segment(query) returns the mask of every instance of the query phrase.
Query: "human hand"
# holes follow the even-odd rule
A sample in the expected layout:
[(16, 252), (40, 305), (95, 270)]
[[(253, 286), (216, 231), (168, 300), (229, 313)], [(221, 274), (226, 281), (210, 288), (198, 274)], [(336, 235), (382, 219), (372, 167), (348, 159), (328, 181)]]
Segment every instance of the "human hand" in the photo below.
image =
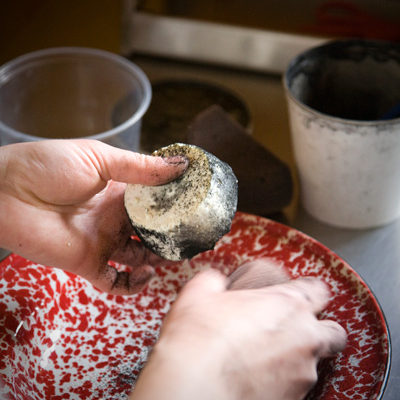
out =
[[(316, 366), (319, 359), (333, 355), (345, 346), (346, 332), (336, 323), (329, 320), (319, 320), (315, 317), (327, 304), (329, 297), (327, 287), (316, 279), (306, 278), (257, 289), (246, 289), (226, 290), (232, 284), (230, 280), (215, 270), (208, 270), (197, 275), (185, 286), (164, 322), (159, 341), (155, 346), (148, 362), (139, 378), (131, 399), (147, 400), (156, 398), (162, 400), (207, 399), (232, 400), (238, 399), (255, 400), (302, 400), (317, 379)], [(273, 270), (264, 264), (266, 277)], [(281, 274), (280, 279), (286, 278)]]
[[(130, 239), (134, 233), (124, 208), (123, 199), (126, 183), (139, 183), (147, 185), (156, 185), (168, 182), (183, 173), (187, 166), (187, 161), (180, 157), (165, 159), (140, 154), (116, 148), (94, 140), (47, 140), (43, 141), (8, 145), (0, 148), (0, 245), (33, 261), (50, 266), (55, 266), (84, 277), (99, 289), (116, 294), (130, 294), (139, 291), (154, 273), (153, 266), (161, 264), (162, 260), (145, 248), (140, 242)], [(109, 259), (131, 266), (131, 273), (119, 272), (108, 264)]]

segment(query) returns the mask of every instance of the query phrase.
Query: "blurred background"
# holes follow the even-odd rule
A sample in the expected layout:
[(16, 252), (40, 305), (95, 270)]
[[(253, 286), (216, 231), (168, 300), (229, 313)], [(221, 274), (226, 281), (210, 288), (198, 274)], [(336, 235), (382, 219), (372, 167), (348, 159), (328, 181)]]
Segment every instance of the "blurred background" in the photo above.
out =
[(57, 1), (45, 0), (38, 1), (32, 0), (19, 0), (15, 1), (7, 0), (2, 3), (2, 10), (0, 14), (0, 64), (30, 51), (51, 47), (62, 46), (78, 46), (93, 47), (120, 53), (122, 19), (124, 0), (93, 0), (73, 1), (61, 0)]
[(175, 17), (192, 22), (203, 21), (238, 27), (256, 28), (263, 30), (326, 37), (363, 37), (394, 40), (400, 40), (400, 2), (396, 0), (347, 0), (343, 1), (321, 0), (205, 0), (198, 1), (172, 0), (88, 0), (74, 1), (60, 0), (56, 1), (46, 0), (7, 0), (2, 2), (2, 10), (0, 14), (0, 64), (28, 51), (54, 46), (85, 46), (99, 48), (119, 53), (132, 48), (126, 42), (129, 38), (129, 28), (134, 12), (148, 14), (153, 17)]
[[(281, 77), (289, 61), (303, 50), (333, 38), (351, 37), (381, 39), (400, 41), (400, 1), (396, 0), (151, 0), (40, 0), (2, 1), (0, 17), (0, 65), (30, 51), (59, 46), (80, 46), (97, 48), (124, 55), (143, 69), (153, 85), (153, 100), (149, 112), (145, 115), (142, 131), (142, 150), (149, 151), (157, 147), (153, 140), (153, 130), (163, 134), (162, 127), (171, 125), (178, 118), (187, 124), (196, 113), (205, 107), (202, 101), (193, 105), (197, 98), (189, 92), (184, 102), (175, 96), (175, 102), (159, 93), (167, 80), (201, 81), (208, 85), (215, 85), (229, 96), (236, 96), (250, 117), (245, 127), (259, 142), (289, 166), (295, 177), (296, 171), (291, 147), (287, 110)], [(286, 213), (290, 220), (296, 215), (298, 184), (294, 184), (295, 195)], [(168, 113), (168, 106), (173, 108), (173, 114), (160, 116), (160, 112)], [(189, 110), (182, 110), (184, 104)]]

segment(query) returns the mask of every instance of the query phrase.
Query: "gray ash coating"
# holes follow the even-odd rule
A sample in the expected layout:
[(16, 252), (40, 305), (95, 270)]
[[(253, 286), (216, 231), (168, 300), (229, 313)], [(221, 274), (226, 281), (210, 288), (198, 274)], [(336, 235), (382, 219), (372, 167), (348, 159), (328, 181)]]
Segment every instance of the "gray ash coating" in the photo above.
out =
[[(153, 198), (155, 204), (149, 207), (153, 210), (160, 212), (166, 212), (171, 209), (175, 202), (179, 200), (179, 199), (183, 194), (186, 190), (190, 189), (189, 185), (180, 185), (172, 192), (170, 187), (165, 187), (162, 191), (158, 193), (154, 193)], [(175, 180), (178, 183), (182, 181), (181, 176)]]
[[(216, 241), (212, 240), (208, 240), (200, 241), (198, 238), (191, 236), (193, 228), (190, 227), (180, 226), (180, 228), (169, 233), (178, 235), (176, 241), (179, 242), (179, 248), (177, 253), (176, 260), (189, 259), (200, 253), (214, 248)], [(171, 239), (163, 233), (152, 230), (147, 230), (144, 228), (136, 228), (135, 229), (137, 234), (142, 241), (145, 247), (149, 248), (154, 253), (165, 259), (165, 246), (173, 247), (178, 245), (175, 243), (171, 243)], [(228, 230), (221, 231), (221, 236), (230, 231)]]
[[(157, 208), (161, 215), (169, 212), (174, 205), (177, 223), (165, 231), (161, 225), (159, 229), (151, 229), (143, 224), (135, 223), (134, 216), (130, 215), (133, 227), (145, 246), (158, 255), (168, 260), (180, 260), (190, 258), (204, 251), (213, 249), (217, 241), (230, 230), (232, 221), (236, 211), (238, 187), (237, 180), (230, 166), (211, 154), (195, 146), (178, 144), (169, 146), (153, 154), (162, 156), (183, 155), (189, 159), (189, 167), (186, 173), (191, 173), (194, 169), (200, 177), (199, 179), (190, 179), (181, 177), (174, 181), (175, 187), (173, 195), (167, 191), (171, 191), (166, 184), (163, 188), (158, 187), (157, 191), (152, 198), (152, 209)], [(193, 157), (193, 148), (199, 154)], [(178, 201), (179, 207), (176, 207)]]

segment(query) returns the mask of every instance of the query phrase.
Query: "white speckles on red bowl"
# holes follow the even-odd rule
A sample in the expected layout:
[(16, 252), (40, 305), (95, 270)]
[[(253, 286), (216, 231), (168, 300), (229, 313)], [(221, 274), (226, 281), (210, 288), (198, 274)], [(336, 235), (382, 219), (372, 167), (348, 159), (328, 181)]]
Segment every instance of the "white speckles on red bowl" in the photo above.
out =
[(231, 232), (221, 240), (213, 251), (208, 251), (180, 264), (159, 269), (155, 278), (142, 292), (130, 297), (112, 296), (98, 291), (83, 279), (56, 269), (34, 264), (16, 255), (11, 255), (0, 263), (0, 380), (0, 398), (31, 400), (92, 399), (126, 399), (146, 359), (149, 350), (157, 339), (162, 320), (183, 284), (200, 270), (212, 266), (228, 274), (245, 261), (268, 255), (284, 264), (294, 278), (307, 275), (318, 276), (330, 285), (334, 297), (322, 317), (336, 319), (348, 332), (348, 344), (345, 350), (332, 359), (322, 361), (319, 366), (319, 381), (307, 399), (367, 400), (379, 399), (384, 387), (390, 361), (389, 334), (380, 308), (367, 286), (347, 264), (322, 245), (298, 231), (264, 218), (238, 213), (234, 220)]

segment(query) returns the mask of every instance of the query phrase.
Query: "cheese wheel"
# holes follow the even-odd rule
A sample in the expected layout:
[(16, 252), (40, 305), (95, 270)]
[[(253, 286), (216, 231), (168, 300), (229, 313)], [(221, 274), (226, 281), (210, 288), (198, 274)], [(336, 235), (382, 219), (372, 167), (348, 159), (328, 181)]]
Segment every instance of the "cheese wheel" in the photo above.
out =
[(152, 155), (166, 157), (180, 155), (185, 156), (189, 162), (188, 168), (182, 176), (167, 184), (158, 186), (148, 186), (137, 184), (129, 184), (126, 189), (124, 199), (125, 207), (133, 227), (145, 246), (164, 259), (176, 261), (192, 257), (201, 252), (213, 249), (217, 241), (230, 230), (231, 224), (237, 208), (238, 192), (238, 182), (230, 166), (211, 154), (197, 146), (179, 143), (156, 150)]

